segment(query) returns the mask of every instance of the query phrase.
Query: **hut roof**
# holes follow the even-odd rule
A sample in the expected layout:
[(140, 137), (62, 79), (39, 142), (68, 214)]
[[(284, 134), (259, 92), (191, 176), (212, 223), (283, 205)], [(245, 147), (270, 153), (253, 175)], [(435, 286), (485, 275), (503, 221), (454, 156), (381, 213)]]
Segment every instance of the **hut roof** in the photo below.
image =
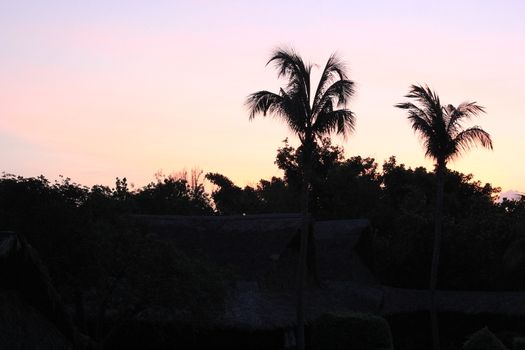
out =
[[(222, 266), (234, 267), (239, 280), (252, 281), (267, 272), (273, 262), (278, 259), (285, 250), (296, 242), (301, 226), (301, 216), (297, 214), (273, 214), (271, 215), (224, 216), (162, 216), (146, 215), (134, 216), (138, 221), (146, 225), (148, 230), (161, 238), (166, 238), (174, 241), (178, 248), (188, 253), (205, 257)], [(361, 283), (377, 283), (354, 249), (362, 232), (370, 226), (369, 220), (360, 219), (356, 220), (335, 220), (314, 222), (314, 239), (309, 248), (315, 250), (313, 257), (321, 280), (357, 281)]]
[[(264, 330), (293, 327), (296, 322), (296, 303), (295, 294), (284, 291), (260, 290), (254, 282), (238, 283), (232, 294), (226, 301), (226, 311), (221, 318), (215, 323), (220, 327), (251, 330), (255, 329)], [(380, 289), (357, 285), (351, 282), (329, 282), (324, 284), (323, 288), (310, 288), (306, 290), (304, 295), (305, 315), (307, 322), (311, 322), (323, 314), (337, 312), (358, 311), (372, 313), (377, 313), (380, 307), (382, 299), (382, 293)]]
[(255, 280), (267, 272), (272, 261), (276, 260), (285, 250), (299, 232), (301, 224), (301, 216), (296, 214), (277, 215), (225, 216), (134, 216), (140, 223), (146, 226), (148, 231), (163, 239), (169, 239), (174, 242), (177, 247), (186, 253), (207, 259), (223, 267), (229, 267), (234, 271), (238, 280)]
[[(3, 333), (12, 336), (19, 335), (20, 348), (26, 349), (25, 345), (29, 346), (42, 343), (30, 343), (41, 335), (40, 333), (47, 333), (49, 337), (43, 337), (42, 342), (49, 341), (49, 346), (42, 346), (42, 348), (62, 349), (67, 348), (64, 344), (74, 341), (74, 328), (61, 302), (58, 294), (51, 283), (48, 273), (32, 247), (27, 243), (23, 237), (12, 232), (0, 232), (0, 287), (0, 305), (3, 311), (0, 318), (0, 328)], [(9, 337), (1, 339), (0, 348), (9, 348)], [(62, 344), (56, 347), (51, 344)]]
[[(296, 245), (301, 226), (301, 216), (297, 214), (275, 215), (221, 216), (203, 216), (157, 216), (145, 215), (133, 217), (146, 227), (147, 231), (161, 238), (172, 240), (180, 249), (188, 253), (206, 257), (222, 266), (234, 267), (238, 273), (234, 288), (229, 290), (224, 313), (215, 323), (219, 327), (242, 329), (269, 329), (291, 327), (295, 322), (295, 290), (263, 288), (257, 281), (257, 277), (265, 274), (288, 247)], [(381, 305), (382, 291), (354, 283), (365, 274), (369, 281), (371, 275), (353, 250), (361, 234), (370, 224), (368, 220), (335, 220), (314, 222), (313, 233), (314, 241), (308, 246), (315, 251), (313, 260), (318, 262), (317, 268), (323, 281), (321, 288), (308, 288), (305, 297), (307, 319), (312, 320), (325, 313), (339, 311), (377, 311)], [(349, 268), (349, 264), (360, 265)]]
[[(210, 217), (156, 216), (142, 216), (136, 217), (158, 236), (173, 239), (179, 247), (186, 251), (200, 252), (225, 265), (232, 264), (240, 267), (241, 274), (228, 294), (224, 314), (214, 322), (217, 327), (253, 330), (258, 329), (272, 329), (293, 327), (295, 320), (295, 294), (289, 290), (273, 290), (261, 288), (252, 276), (264, 271), (274, 256), (279, 256), (295, 237), (301, 226), (301, 216), (292, 215), (270, 215)], [(369, 220), (338, 220), (316, 222), (314, 228), (316, 259), (322, 282), (322, 288), (308, 288), (305, 293), (305, 316), (310, 321), (325, 313), (354, 311), (369, 312), (384, 315), (424, 311), (429, 309), (429, 292), (425, 290), (402, 289), (379, 285), (354, 250), (362, 232), (370, 226)], [(455, 312), (469, 314), (525, 315), (525, 306), (520, 306), (525, 298), (525, 292), (440, 291), (436, 291), (438, 312)]]
[[(428, 311), (430, 304), (429, 290), (418, 290), (404, 289), (381, 286), (368, 286), (346, 281), (327, 281), (322, 289), (311, 288), (305, 291), (305, 315), (308, 322), (326, 313), (343, 312), (353, 311), (387, 315)], [(260, 290), (255, 283), (241, 283), (235, 288), (234, 293), (228, 299), (226, 303), (226, 311), (221, 319), (217, 320), (217, 326), (251, 330), (256, 329), (272, 329), (293, 327), (296, 321), (295, 308), (295, 295), (285, 292)], [(522, 302), (525, 298), (525, 292), (448, 291), (440, 290), (436, 292), (438, 312), (442, 313), (446, 312), (477, 315), (486, 314), (520, 316), (525, 315), (525, 306)]]
[(73, 348), (71, 344), (51, 321), (24, 300), (16, 291), (10, 290), (1, 290), (0, 295), (0, 334), (0, 348), (5, 349), (40, 349), (69, 350)]
[[(237, 283), (229, 291), (225, 301), (224, 310), (214, 318), (206, 322), (206, 327), (221, 329), (231, 329), (251, 331), (258, 330), (271, 330), (291, 328), (296, 324), (296, 294), (287, 290), (275, 290), (263, 289), (254, 281), (242, 281)], [(360, 285), (350, 282), (328, 282), (321, 288), (307, 288), (304, 295), (305, 311), (305, 316), (308, 323), (327, 313), (349, 312), (353, 311), (378, 314), (382, 304), (383, 296), (382, 290), (378, 288)], [(142, 320), (150, 322), (188, 322), (188, 315), (174, 312), (166, 308), (147, 309), (138, 317)]]
[(352, 281), (364, 284), (376, 285), (378, 282), (358, 254), (355, 248), (363, 232), (371, 227), (369, 220), (363, 219), (357, 219), (355, 220), (340, 220), (322, 221), (316, 222), (314, 232), (317, 258), (319, 269), (319, 275), (322, 280), (345, 281)]
[[(436, 307), (439, 312), (447, 312), (469, 314), (519, 315), (525, 315), (525, 306), (522, 301), (525, 300), (525, 292), (499, 291), (468, 291), (438, 290), (436, 293)], [(384, 294), (384, 302), (381, 311), (384, 314), (391, 314), (408, 313), (429, 310), (430, 300), (430, 294), (428, 290), (423, 290), (405, 289), (389, 287), (382, 287)]]

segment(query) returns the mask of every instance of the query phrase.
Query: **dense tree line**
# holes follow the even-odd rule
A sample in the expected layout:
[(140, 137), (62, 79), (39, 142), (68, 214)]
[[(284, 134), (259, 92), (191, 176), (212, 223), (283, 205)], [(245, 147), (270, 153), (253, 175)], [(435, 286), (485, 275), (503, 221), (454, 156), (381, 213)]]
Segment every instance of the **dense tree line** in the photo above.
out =
[[(119, 319), (128, 319), (148, 306), (170, 302), (175, 307), (185, 305), (198, 321), (205, 321), (208, 308), (222, 302), (221, 272), (202, 262), (188, 257), (167, 243), (153, 240), (128, 222), (129, 214), (216, 215), (298, 212), (301, 187), (301, 147), (295, 148), (286, 141), (277, 151), (275, 163), (283, 172), (283, 176), (260, 181), (254, 186), (239, 187), (222, 174), (209, 173), (204, 176), (214, 187), (209, 195), (197, 173), (188, 180), (183, 176), (158, 176), (156, 180), (139, 189), (131, 190), (125, 178), (117, 178), (114, 187), (98, 185), (88, 188), (65, 178), (52, 182), (43, 177), (27, 178), (5, 174), (0, 179), (0, 230), (12, 230), (22, 233), (38, 251), (67, 304), (74, 306), (77, 326), (102, 341), (111, 331), (114, 318), (108, 319), (108, 310), (118, 310)], [(372, 229), (366, 232), (359, 244), (360, 253), (384, 284), (412, 288), (426, 288), (432, 253), (436, 173), (421, 167), (408, 168), (392, 157), (379, 166), (373, 158), (356, 156), (345, 159), (343, 149), (324, 139), (315, 150), (313, 158), (310, 211), (316, 220), (366, 218), (371, 219)], [(474, 180), (473, 176), (447, 170), (444, 177), (444, 219), (442, 257), (438, 288), (489, 290), (523, 290), (525, 277), (525, 199), (514, 201), (497, 201), (500, 189)], [(200, 298), (193, 298), (198, 289)], [(123, 290), (134, 292), (122, 295)]]
[[(436, 174), (421, 167), (413, 169), (401, 164), (393, 157), (383, 163), (381, 172), (374, 159), (357, 156), (345, 159), (341, 148), (332, 145), (326, 138), (315, 155), (313, 180), (311, 190), (310, 210), (316, 219), (369, 218), (374, 228), (363, 239), (361, 246), (362, 253), (385, 284), (403, 287), (423, 288), (427, 286), (432, 250), (432, 230), (434, 225)], [(504, 259), (505, 253), (525, 235), (525, 200), (515, 201), (497, 201), (500, 189), (474, 180), (473, 176), (447, 170), (444, 176), (444, 221), (443, 256), (439, 288), (493, 290), (515, 288), (514, 278)], [(284, 146), (278, 149), (276, 163), (284, 172), (284, 178), (274, 178), (270, 181), (261, 181), (254, 187), (239, 188), (222, 175), (210, 174), (206, 176), (218, 187), (212, 194), (218, 212), (225, 214), (257, 213), (272, 212), (272, 207), (284, 212), (297, 212), (300, 187), (300, 148), (296, 149), (285, 142)], [(511, 253), (517, 255), (520, 249), (510, 249)], [(516, 256), (515, 260), (524, 259)]]
[(220, 310), (223, 300), (223, 272), (204, 262), (185, 255), (169, 242), (157, 240), (132, 223), (129, 214), (171, 214), (202, 215), (212, 213), (211, 201), (204, 191), (202, 184), (193, 186), (184, 178), (162, 177), (136, 191), (131, 191), (125, 178), (117, 178), (114, 188), (98, 185), (89, 188), (73, 182), (66, 177), (52, 183), (44, 177), (28, 178), (5, 174), (0, 178), (0, 231), (9, 230), (22, 234), (37, 251), (49, 271), (53, 281), (65, 303), (73, 309), (72, 315), (78, 329), (102, 345), (111, 338), (113, 332), (145, 310), (157, 307), (172, 309), (186, 314), (189, 321), (198, 323), (207, 322), (214, 310)]
[[(214, 185), (211, 194), (206, 193), (203, 182), (192, 183), (184, 178), (162, 177), (137, 190), (131, 190), (125, 178), (117, 178), (114, 188), (99, 185), (88, 188), (65, 178), (51, 183), (43, 177), (27, 178), (5, 175), (0, 180), (0, 220), (3, 230), (13, 230), (23, 233), (42, 255), (50, 268), (57, 266), (55, 278), (66, 281), (69, 276), (88, 276), (97, 274), (86, 271), (87, 261), (103, 261), (88, 255), (93, 251), (89, 246), (100, 237), (113, 237), (117, 240), (130, 235), (139, 240), (141, 235), (125, 225), (124, 214), (223, 215), (298, 212), (301, 187), (300, 148), (294, 148), (286, 141), (277, 151), (276, 164), (283, 172), (283, 176), (259, 181), (256, 186), (239, 187), (222, 174), (208, 173), (205, 177)], [(375, 159), (358, 156), (345, 158), (342, 148), (332, 144), (325, 138), (314, 154), (310, 209), (317, 220), (355, 218), (371, 219), (373, 229), (368, 232), (360, 244), (362, 254), (385, 284), (407, 287), (425, 288), (430, 264), (436, 180), (435, 172), (421, 167), (408, 168), (392, 157), (379, 166)], [(473, 176), (447, 170), (444, 188), (444, 237), (440, 288), (467, 289), (502, 289), (523, 288), (515, 277), (521, 271), (517, 266), (525, 260), (519, 247), (520, 241), (525, 239), (525, 201), (496, 201), (500, 189), (474, 180)], [(104, 248), (98, 252), (115, 251), (110, 247)], [(100, 269), (91, 264), (89, 268)]]

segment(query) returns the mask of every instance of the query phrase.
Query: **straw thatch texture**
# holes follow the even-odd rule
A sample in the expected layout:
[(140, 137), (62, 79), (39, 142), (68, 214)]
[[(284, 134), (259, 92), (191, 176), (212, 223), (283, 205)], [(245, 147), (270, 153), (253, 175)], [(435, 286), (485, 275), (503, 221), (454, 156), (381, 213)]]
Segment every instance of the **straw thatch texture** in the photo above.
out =
[(51, 350), (67, 350), (72, 349), (72, 345), (60, 331), (55, 327), (56, 326), (34, 308), (22, 299), (16, 291), (0, 291), (0, 349), (25, 350), (47, 349)]
[(370, 228), (370, 221), (363, 219), (355, 220), (341, 220), (321, 221), (315, 223), (315, 241), (317, 258), (320, 278), (324, 280), (353, 281), (362, 284), (377, 285), (378, 281), (373, 275), (357, 253), (355, 249), (363, 232)]
[(294, 237), (298, 235), (301, 223), (300, 215), (286, 215), (226, 216), (222, 217), (204, 216), (193, 217), (189, 216), (136, 216), (135, 219), (141, 224), (146, 226), (147, 230), (162, 239), (169, 239), (181, 250), (188, 254), (207, 260), (221, 267), (229, 268), (235, 275), (236, 280), (247, 281), (260, 281), (264, 279), (292, 242)]
[[(203, 257), (220, 266), (228, 267), (235, 272), (234, 287), (229, 290), (224, 315), (215, 321), (217, 327), (253, 330), (267, 330), (293, 327), (296, 319), (295, 300), (295, 286), (301, 216), (293, 214), (279, 215), (230, 216), (218, 217), (148, 216), (138, 216), (134, 218), (150, 232), (163, 239), (171, 239), (178, 248), (187, 253)], [(310, 236), (308, 259), (310, 282), (305, 293), (306, 317), (311, 321), (323, 314), (342, 310), (374, 312), (380, 308), (383, 291), (356, 284), (357, 280), (373, 280), (372, 275), (353, 250), (362, 231), (369, 226), (368, 220), (341, 220), (314, 223), (313, 232)]]
[[(224, 314), (215, 321), (216, 327), (255, 330), (287, 329), (295, 325), (295, 294), (293, 289), (297, 256), (290, 255), (294, 250), (301, 223), (301, 216), (292, 214), (218, 217), (144, 216), (134, 217), (151, 232), (162, 238), (173, 240), (182, 251), (205, 257), (221, 266), (229, 266), (237, 272), (234, 282), (234, 287), (229, 290)], [(305, 293), (306, 318), (309, 322), (325, 313), (358, 311), (386, 315), (424, 311), (430, 307), (428, 290), (415, 290), (395, 288), (380, 285), (354, 250), (362, 233), (370, 227), (368, 220), (316, 221), (310, 243), (309, 262), (310, 276), (319, 276), (320, 284), (310, 284)], [(437, 291), (437, 306), (439, 312), (455, 312), (469, 314), (525, 315), (525, 292)], [(268, 276), (281, 274), (280, 280), (288, 280), (287, 288), (268, 288)]]
[[(436, 301), (438, 312), (454, 312), (466, 314), (483, 314), (506, 315), (525, 315), (525, 305), (522, 300), (525, 300), (525, 292), (509, 292), (501, 291), (497, 292), (479, 291), (454, 291), (438, 290), (436, 293)], [(394, 314), (415, 312), (429, 310), (430, 300), (430, 295), (428, 290), (416, 290), (387, 287), (383, 287), (384, 295), (384, 304), (381, 312), (384, 314)]]
[(69, 342), (73, 342), (75, 334), (73, 326), (61, 303), (58, 294), (52, 285), (48, 273), (36, 253), (24, 238), (12, 232), (0, 232), (0, 290), (0, 349), (65, 349), (70, 347)]
[[(221, 319), (217, 320), (217, 325), (221, 327), (250, 330), (261, 330), (284, 329), (294, 327), (296, 320), (295, 295), (286, 291), (272, 291), (259, 289), (256, 283), (251, 282), (247, 283), (238, 283), (232, 294), (228, 299), (226, 305), (226, 311)], [(382, 296), (381, 290), (357, 285), (350, 282), (329, 282), (322, 288), (308, 288), (305, 292), (305, 311), (307, 322), (311, 322), (326, 313), (358, 311), (363, 312), (376, 313), (381, 304)]]

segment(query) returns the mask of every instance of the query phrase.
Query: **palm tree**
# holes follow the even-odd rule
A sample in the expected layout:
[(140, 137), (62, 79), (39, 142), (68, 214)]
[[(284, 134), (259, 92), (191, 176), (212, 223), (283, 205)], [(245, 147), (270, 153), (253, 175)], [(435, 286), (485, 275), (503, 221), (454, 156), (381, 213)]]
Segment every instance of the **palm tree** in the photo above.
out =
[(274, 63), (278, 71), (278, 76), (287, 79), (287, 85), (277, 93), (266, 91), (258, 91), (248, 96), (246, 103), (250, 112), (250, 121), (258, 114), (265, 116), (272, 115), (281, 119), (285, 122), (293, 133), (297, 135), (301, 143), (302, 155), (302, 179), (301, 202), (302, 223), (298, 269), (297, 296), (297, 349), (304, 349), (304, 312), (303, 299), (309, 218), (309, 190), (311, 186), (312, 160), (318, 141), (323, 137), (333, 132), (345, 136), (354, 130), (355, 122), (355, 115), (345, 106), (354, 93), (354, 83), (347, 78), (344, 64), (335, 54), (331, 55), (325, 66), (315, 93), (312, 95), (310, 82), (311, 64), (306, 64), (294, 50), (277, 48), (273, 53), (267, 64)]
[(408, 111), (408, 118), (412, 125), (412, 128), (424, 142), (425, 154), (436, 162), (436, 177), (437, 181), (436, 196), (434, 240), (430, 277), (431, 309), (431, 318), (434, 350), (439, 350), (439, 337), (436, 312), (435, 292), (440, 254), (440, 245), (442, 234), (442, 220), (444, 185), (444, 179), (447, 169), (447, 162), (457, 157), (477, 144), (489, 149), (493, 148), (491, 136), (479, 126), (475, 126), (465, 129), (462, 126), (463, 121), (468, 120), (485, 112), (483, 107), (473, 102), (465, 102), (455, 107), (451, 105), (442, 106), (439, 97), (427, 86), (412, 85), (409, 92), (405, 97), (415, 100), (417, 105), (410, 102), (400, 103), (394, 106)]

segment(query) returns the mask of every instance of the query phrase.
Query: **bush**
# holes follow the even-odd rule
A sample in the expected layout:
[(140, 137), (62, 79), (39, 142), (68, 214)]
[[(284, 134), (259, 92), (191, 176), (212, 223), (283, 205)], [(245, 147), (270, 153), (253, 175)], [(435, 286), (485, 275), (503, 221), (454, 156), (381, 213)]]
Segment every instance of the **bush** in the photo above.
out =
[(515, 337), (513, 341), (513, 350), (525, 350), (525, 338), (523, 337)]
[(480, 330), (472, 334), (469, 338), (464, 344), (462, 348), (464, 350), (508, 350), (501, 341), (486, 327), (485, 327)]

